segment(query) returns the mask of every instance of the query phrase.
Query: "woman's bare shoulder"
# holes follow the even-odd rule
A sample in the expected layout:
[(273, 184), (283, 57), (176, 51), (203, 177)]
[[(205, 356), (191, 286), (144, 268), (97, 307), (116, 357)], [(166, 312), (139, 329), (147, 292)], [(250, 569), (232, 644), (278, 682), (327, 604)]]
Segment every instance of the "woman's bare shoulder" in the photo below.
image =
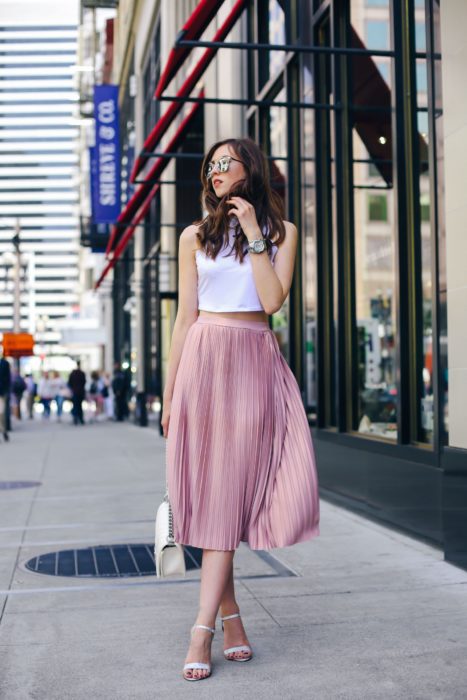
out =
[[(297, 234), (297, 230), (295, 225), (291, 222), (284, 220), (283, 221), (283, 225), (284, 223), (286, 237), (282, 244), (283, 245), (285, 241), (286, 240), (290, 240), (289, 241), (294, 238)], [(278, 234), (273, 238), (273, 243), (275, 243), (278, 238)]]
[(193, 250), (199, 248), (199, 243), (197, 237), (197, 233), (199, 229), (199, 226), (195, 224), (191, 224), (184, 229), (180, 235), (180, 244), (187, 249)]
[(296, 232), (297, 228), (296, 230), (296, 225), (289, 221), (283, 220), (284, 225), (286, 230), (286, 234), (291, 230)]

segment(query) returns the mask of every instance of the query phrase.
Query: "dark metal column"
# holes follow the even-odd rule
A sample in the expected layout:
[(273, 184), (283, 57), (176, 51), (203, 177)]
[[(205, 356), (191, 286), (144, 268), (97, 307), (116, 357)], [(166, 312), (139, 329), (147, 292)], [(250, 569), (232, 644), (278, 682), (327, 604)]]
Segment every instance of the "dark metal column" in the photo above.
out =
[[(315, 143), (316, 171), (318, 175), (316, 179), (316, 216), (317, 236), (316, 265), (317, 285), (319, 290), (317, 305), (317, 426), (322, 428), (336, 425), (335, 396), (335, 364), (334, 319), (333, 266), (333, 208), (331, 163), (332, 159), (332, 142), (329, 110), (317, 109), (315, 115)], [(329, 54), (316, 54), (314, 62), (315, 90), (315, 99), (320, 104), (330, 104), (331, 96), (331, 70)], [(329, 45), (329, 19), (326, 15), (315, 29), (315, 43), (321, 47)]]
[(422, 394), (423, 339), (423, 312), (421, 274), (419, 160), (418, 145), (415, 45), (414, 0), (403, 2), (393, 1), (392, 6), (392, 36), (395, 55), (393, 63), (393, 104), (396, 108), (393, 115), (394, 159), (396, 174), (396, 209), (397, 219), (396, 254), (398, 273), (396, 312), (397, 316), (398, 400), (398, 438), (400, 443), (413, 443), (419, 439), (420, 423), (420, 401)]
[[(338, 382), (337, 391), (337, 423), (339, 431), (344, 432), (356, 427), (358, 407), (357, 382), (358, 369), (356, 328), (354, 262), (355, 250), (354, 239), (353, 183), (352, 122), (349, 107), (351, 100), (351, 86), (349, 80), (349, 58), (344, 55), (334, 57), (333, 88), (336, 103), (341, 106), (334, 113), (335, 154), (337, 286), (337, 300), (338, 308), (336, 349), (337, 353)], [(348, 29), (350, 25), (350, 9), (348, 3), (339, 3), (334, 8), (332, 25), (333, 37), (333, 45), (343, 47), (348, 45)]]
[[(433, 376), (432, 377), (434, 402), (434, 420), (433, 443), (434, 452), (438, 454), (447, 441), (444, 418), (445, 402), (445, 372), (447, 368), (447, 350), (443, 353), (440, 340), (447, 337), (446, 298), (444, 215), (440, 208), (439, 183), (442, 179), (443, 173), (438, 172), (438, 145), (440, 136), (437, 127), (437, 119), (439, 110), (441, 61), (433, 56), (438, 49), (434, 13), (433, 0), (426, 0), (425, 7), (427, 46), (428, 100), (429, 150), (430, 172), (430, 209), (432, 265), (431, 271), (432, 281)], [(439, 23), (439, 7), (436, 18)]]
[[(297, 54), (294, 59), (288, 63), (286, 71), (286, 99), (291, 104), (287, 108), (287, 139), (289, 159), (287, 163), (288, 169), (288, 219), (296, 224), (298, 232), (298, 243), (292, 287), (290, 291), (289, 336), (291, 345), (290, 356), (290, 362), (304, 397), (305, 392), (304, 331), (302, 261), (304, 237), (302, 233), (301, 218), (302, 211), (301, 202), (301, 164), (300, 111), (292, 106), (300, 100), (299, 62)], [(292, 30), (296, 25), (296, 8), (291, 4), (287, 4), (286, 21), (286, 43), (293, 43), (297, 38)]]

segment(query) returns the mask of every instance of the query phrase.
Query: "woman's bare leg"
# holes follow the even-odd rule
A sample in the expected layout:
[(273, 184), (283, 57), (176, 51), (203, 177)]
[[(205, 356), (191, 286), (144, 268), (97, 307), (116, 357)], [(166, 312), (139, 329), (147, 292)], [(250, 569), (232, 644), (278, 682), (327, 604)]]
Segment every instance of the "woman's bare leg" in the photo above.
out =
[[(235, 550), (223, 551), (204, 549), (202, 559), (199, 612), (195, 623), (214, 627), (220, 604), (232, 566)], [(209, 663), (211, 655), (211, 645), (212, 635), (206, 630), (195, 627), (185, 661), (187, 663), (194, 661)], [(207, 671), (203, 669), (189, 669), (184, 673), (190, 677), (199, 677), (207, 675)]]
[(222, 616), (228, 615), (238, 611), (238, 607), (236, 602), (235, 595), (233, 571), (233, 557), (230, 568), (228, 576), (224, 590), (222, 596), (220, 604), (220, 609), (219, 611)]
[[(250, 645), (243, 626), (241, 618), (234, 618), (224, 622), (225, 627), (224, 634), (224, 649), (242, 645)], [(232, 562), (220, 605), (220, 616), (226, 616), (240, 611), (235, 596), (233, 569), (233, 557)], [(229, 653), (229, 657), (242, 658), (250, 654), (245, 651)]]

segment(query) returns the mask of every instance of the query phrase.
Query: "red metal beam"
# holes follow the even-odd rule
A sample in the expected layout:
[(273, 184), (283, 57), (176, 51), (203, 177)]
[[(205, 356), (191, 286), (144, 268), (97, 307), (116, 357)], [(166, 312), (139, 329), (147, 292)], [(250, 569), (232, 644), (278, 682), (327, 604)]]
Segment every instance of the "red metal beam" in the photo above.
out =
[(148, 212), (152, 201), (160, 186), (158, 182), (153, 188), (131, 225), (126, 230), (116, 247), (112, 258), (108, 262), (95, 285), (95, 290), (97, 290), (108, 273), (114, 266), (125, 250), (131, 239), (138, 224), (144, 219)]
[[(142, 151), (153, 151), (184, 104), (181, 100), (170, 103), (170, 106), (158, 121), (153, 129), (148, 136), (143, 146)], [(188, 97), (196, 85), (217, 53), (218, 48), (210, 48), (205, 51), (198, 62), (190, 73), (177, 93), (177, 97)], [(247, 3), (247, 0), (238, 0), (224, 22), (215, 34), (213, 41), (223, 41), (239, 17)], [(139, 155), (134, 163), (130, 177), (130, 182), (134, 182), (140, 172), (148, 160), (149, 156)], [(155, 97), (161, 96), (156, 90)]]
[[(147, 179), (150, 183), (143, 183), (133, 195), (127, 203), (117, 219), (116, 225), (112, 229), (105, 255), (109, 255), (116, 240), (119, 231), (122, 227), (120, 224), (131, 223), (131, 219), (145, 199), (152, 187), (150, 181), (155, 179), (160, 176), (171, 160), (165, 157), (159, 157), (147, 174)], [(194, 117), (201, 106), (203, 102), (197, 102), (190, 110), (180, 125), (164, 152), (169, 153), (177, 149)], [(199, 93), (198, 97), (201, 98), (205, 95), (203, 88)]]
[[(146, 188), (146, 198), (139, 202), (138, 206), (134, 211), (134, 218), (128, 222), (125, 231), (117, 245), (112, 257), (108, 262), (95, 285), (95, 290), (97, 290), (108, 273), (114, 266), (117, 261), (122, 255), (133, 235), (137, 225), (143, 221), (148, 212), (153, 199), (160, 187), (160, 182), (153, 185), (147, 185), (143, 184), (138, 191), (139, 193), (142, 188)], [(203, 102), (197, 102), (192, 108), (182, 122), (173, 138), (165, 150), (166, 153), (172, 152), (180, 145), (180, 141), (184, 138), (186, 132), (201, 106)], [(171, 159), (160, 157), (151, 171), (151, 178), (160, 176), (169, 163)], [(204, 90), (200, 90), (199, 97), (204, 97)]]
[[(182, 38), (186, 40), (195, 40), (199, 38), (212, 20), (225, 0), (203, 0), (197, 4), (195, 9), (180, 31), (177, 40)], [(170, 53), (167, 62), (156, 89), (155, 97), (159, 98), (165, 88), (173, 78), (189, 54), (191, 49), (188, 47), (174, 47)]]

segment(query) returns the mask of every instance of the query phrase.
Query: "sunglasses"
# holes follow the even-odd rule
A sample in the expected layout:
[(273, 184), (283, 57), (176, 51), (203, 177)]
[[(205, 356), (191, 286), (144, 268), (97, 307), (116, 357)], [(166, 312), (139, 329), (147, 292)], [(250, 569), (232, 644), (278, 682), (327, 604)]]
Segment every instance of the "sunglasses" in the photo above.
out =
[(232, 160), (242, 163), (243, 162), (231, 156), (223, 156), (215, 163), (211, 162), (207, 165), (205, 173), (208, 180), (212, 175), (216, 167), (220, 173), (224, 173), (228, 171)]

